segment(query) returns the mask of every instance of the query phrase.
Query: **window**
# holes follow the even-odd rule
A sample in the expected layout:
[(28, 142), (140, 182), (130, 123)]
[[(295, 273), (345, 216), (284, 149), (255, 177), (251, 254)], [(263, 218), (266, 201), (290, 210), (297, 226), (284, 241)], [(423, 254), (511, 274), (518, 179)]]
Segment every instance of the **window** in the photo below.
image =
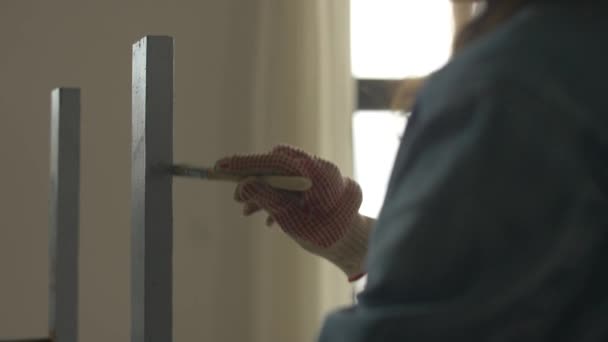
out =
[(425, 76), (446, 62), (450, 54), (450, 49), (453, 32), (453, 15), (450, 0), (351, 0), (351, 47), (352, 69), (353, 75), (359, 79), (402, 79), (408, 77)]
[[(355, 166), (355, 177), (365, 194), (360, 212), (367, 216), (375, 218), (380, 211), (397, 149), (406, 124), (406, 114), (389, 110), (393, 91), (405, 79), (424, 77), (446, 63), (450, 55), (451, 43), (456, 26), (468, 20), (472, 13), (471, 5), (456, 5), (447, 0), (351, 0), (351, 56), (352, 72), (357, 81), (358, 93), (358, 105), (353, 117), (353, 139)], [(355, 293), (363, 289), (365, 278), (355, 284)]]
[(359, 94), (358, 108), (353, 117), (354, 154), (355, 158), (355, 177), (360, 184), (365, 195), (361, 210), (362, 214), (376, 218), (380, 209), (395, 155), (406, 120), (404, 114), (388, 110), (392, 91), (402, 78), (423, 77), (445, 64), (449, 57), (454, 28), (453, 11), (451, 1), (444, 0), (351, 0), (351, 62), (353, 76), (358, 80)]
[(353, 128), (355, 159), (355, 177), (363, 189), (364, 199), (360, 210), (361, 214), (371, 217), (377, 217), (380, 210), (395, 156), (406, 121), (406, 116), (391, 111), (373, 110), (355, 112), (353, 120)]

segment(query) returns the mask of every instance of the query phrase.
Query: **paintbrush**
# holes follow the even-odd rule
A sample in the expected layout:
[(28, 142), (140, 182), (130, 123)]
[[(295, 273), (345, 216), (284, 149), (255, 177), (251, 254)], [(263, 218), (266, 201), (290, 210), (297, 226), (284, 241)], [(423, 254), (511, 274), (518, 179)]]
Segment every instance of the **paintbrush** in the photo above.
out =
[(171, 166), (171, 173), (176, 176), (180, 176), (203, 179), (239, 182), (246, 178), (253, 177), (277, 189), (300, 192), (308, 190), (312, 187), (312, 182), (309, 178), (300, 176), (289, 176), (273, 174), (254, 173), (242, 172), (234, 172), (218, 170), (213, 168), (201, 167), (195, 167), (181, 164)]

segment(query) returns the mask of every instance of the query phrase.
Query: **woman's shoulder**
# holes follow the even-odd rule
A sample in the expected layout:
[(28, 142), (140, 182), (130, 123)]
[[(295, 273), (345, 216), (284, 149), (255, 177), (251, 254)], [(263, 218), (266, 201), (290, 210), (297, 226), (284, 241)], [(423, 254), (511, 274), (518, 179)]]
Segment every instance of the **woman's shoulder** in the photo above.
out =
[(498, 96), (508, 88), (525, 88), (549, 97), (571, 97), (572, 102), (590, 103), (599, 96), (593, 93), (608, 76), (608, 49), (605, 44), (599, 44), (604, 31), (597, 28), (607, 26), (600, 15), (580, 16), (564, 20), (568, 15), (564, 9), (557, 8), (549, 10), (539, 10), (531, 9), (516, 16), (497, 30), (482, 37), (454, 55), (450, 62), (431, 76), (419, 93), (418, 103), (428, 111), (479, 98), (482, 94)]

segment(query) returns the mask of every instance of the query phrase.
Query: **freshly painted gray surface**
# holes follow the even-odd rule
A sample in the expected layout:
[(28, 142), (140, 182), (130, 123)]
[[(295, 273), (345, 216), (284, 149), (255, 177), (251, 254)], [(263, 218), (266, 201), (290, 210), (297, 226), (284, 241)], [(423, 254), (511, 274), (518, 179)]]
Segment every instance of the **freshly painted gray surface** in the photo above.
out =
[(172, 284), (173, 280), (172, 261), (173, 256), (172, 201), (172, 179), (169, 168), (172, 163), (173, 121), (173, 40), (169, 37), (147, 36), (133, 45), (132, 94), (132, 269), (131, 288), (132, 316), (132, 342), (167, 342), (172, 340)]
[(50, 336), (54, 336), (56, 342), (76, 342), (78, 337), (78, 261), (79, 229), (80, 135), (80, 90), (75, 88), (59, 88), (53, 90), (51, 96), (51, 105), (50, 178), (49, 249), (50, 256), (49, 277), (49, 326)]

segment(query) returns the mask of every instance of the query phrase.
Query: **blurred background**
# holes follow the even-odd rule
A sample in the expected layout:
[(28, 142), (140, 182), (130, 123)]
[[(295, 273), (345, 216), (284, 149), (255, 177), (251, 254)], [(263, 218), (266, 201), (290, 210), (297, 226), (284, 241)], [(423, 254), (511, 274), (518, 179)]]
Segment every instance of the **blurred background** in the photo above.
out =
[[(47, 335), (48, 289), (49, 133), (50, 90), (59, 86), (82, 87), (80, 227), (80, 341), (130, 341), (130, 263), (131, 45), (145, 35), (169, 35), (175, 37), (174, 161), (210, 166), (217, 158), (237, 153), (262, 152), (281, 142), (296, 145), (337, 163), (346, 175), (356, 177), (365, 192), (362, 213), (376, 217), (381, 205), (394, 155), (406, 123), (405, 116), (382, 105), (369, 108), (361, 105), (359, 90), (366, 80), (389, 83), (402, 78), (425, 76), (448, 61), (453, 33), (472, 13), (471, 5), (453, 5), (449, 0), (257, 0), (149, 1), (1, 0), (0, 7), (0, 154), (3, 160), (0, 172), (0, 339)], [(277, 229), (265, 228), (263, 214), (245, 219), (232, 199), (233, 185), (178, 179), (174, 186), (174, 341), (313, 341), (326, 312), (352, 303), (353, 288), (335, 267), (301, 250)]]

